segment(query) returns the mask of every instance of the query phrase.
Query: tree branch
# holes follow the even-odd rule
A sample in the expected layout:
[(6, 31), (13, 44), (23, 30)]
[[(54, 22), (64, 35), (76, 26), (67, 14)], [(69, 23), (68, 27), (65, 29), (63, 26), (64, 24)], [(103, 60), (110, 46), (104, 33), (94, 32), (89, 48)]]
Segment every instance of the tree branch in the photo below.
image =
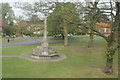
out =
[(87, 29), (89, 29), (97, 33), (97, 35), (101, 36), (102, 37), (107, 41), (108, 41), (108, 37), (107, 37), (103, 34), (101, 33), (97, 30), (93, 28), (89, 27), (88, 28), (85, 24), (81, 23), (77, 23), (72, 21), (70, 21), (66, 18), (62, 17), (61, 18), (66, 20), (67, 21), (72, 24), (82, 25), (83, 26)]

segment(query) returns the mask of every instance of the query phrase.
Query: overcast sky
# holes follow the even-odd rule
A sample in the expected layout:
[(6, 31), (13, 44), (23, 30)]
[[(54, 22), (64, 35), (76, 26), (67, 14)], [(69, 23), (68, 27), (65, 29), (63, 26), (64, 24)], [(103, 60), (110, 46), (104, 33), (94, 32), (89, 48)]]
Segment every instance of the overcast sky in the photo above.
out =
[[(45, 2), (43, 1), (50, 1), (51, 2), (55, 1), (64, 2), (62, 1), (66, 2), (70, 1), (74, 2), (75, 1), (84, 2), (86, 0), (0, 0), (0, 3), (5, 3), (6, 2), (10, 4), (10, 7), (11, 5), (16, 17), (23, 16), (25, 19), (26, 17), (22, 14), (22, 10), (15, 7), (14, 4), (16, 2), (23, 2), (21, 3), (27, 2), (31, 3), (41, 1)], [(43, 18), (42, 15), (41, 17)]]
[[(16, 2), (30, 2), (28, 3), (38, 2), (39, 0), (0, 0), (0, 3), (4, 2), (2, 3), (6, 2), (10, 4), (11, 5), (16, 17), (21, 16), (19, 15), (23, 16), (22, 14), (22, 10), (15, 7), (14, 4)], [(64, 2), (62, 1), (67, 2), (69, 1), (70, 3), (71, 1), (74, 2), (78, 2), (91, 1), (91, 2), (96, 0), (41, 0), (39, 1), (44, 1), (42, 2), (46, 1), (50, 1), (51, 2), (55, 1)], [(109, 2), (111, 0), (100, 0), (100, 2)], [(119, 2), (120, 0), (118, 0)], [(26, 16), (24, 16), (24, 17), (25, 17)], [(116, 0), (116, 1), (117, 1), (117, 0)]]
[[(82, 2), (87, 1), (92, 2), (93, 1), (94, 2), (96, 0), (0, 0), (0, 2), (11, 2), (9, 3), (14, 2), (31, 2), (44, 1), (51, 1), (49, 2), (57, 1), (61, 2), (65, 1), (66, 2), (70, 1), (75, 2), (73, 1), (78, 2)], [(106, 2), (111, 1), (109, 0), (101, 0), (99, 1)], [(120, 0), (112, 0), (115, 1), (119, 2)]]

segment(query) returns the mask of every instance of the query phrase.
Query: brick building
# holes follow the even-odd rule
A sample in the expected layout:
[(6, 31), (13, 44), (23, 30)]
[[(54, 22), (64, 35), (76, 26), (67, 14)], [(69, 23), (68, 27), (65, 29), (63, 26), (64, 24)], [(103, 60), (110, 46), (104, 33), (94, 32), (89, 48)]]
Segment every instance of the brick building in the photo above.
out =
[(110, 25), (106, 23), (101, 22), (99, 23), (95, 23), (99, 26), (98, 27), (99, 32), (106, 33), (111, 33), (110, 26)]

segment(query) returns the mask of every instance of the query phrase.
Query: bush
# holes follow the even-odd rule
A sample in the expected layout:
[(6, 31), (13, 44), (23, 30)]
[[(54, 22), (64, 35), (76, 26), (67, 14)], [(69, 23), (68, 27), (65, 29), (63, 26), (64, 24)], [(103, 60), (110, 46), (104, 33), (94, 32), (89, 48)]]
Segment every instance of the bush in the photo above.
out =
[(3, 28), (3, 34), (5, 35), (9, 35), (7, 36), (13, 35), (16, 31), (16, 29), (14, 27), (10, 26), (6, 27)]

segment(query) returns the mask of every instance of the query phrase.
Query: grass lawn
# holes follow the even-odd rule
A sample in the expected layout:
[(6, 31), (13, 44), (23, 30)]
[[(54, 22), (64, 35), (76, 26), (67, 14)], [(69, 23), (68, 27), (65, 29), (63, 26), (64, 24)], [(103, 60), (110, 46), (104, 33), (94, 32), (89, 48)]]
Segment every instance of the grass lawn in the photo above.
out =
[(3, 48), (2, 50), (2, 54), (3, 56), (16, 55), (25, 54), (33, 52), (31, 51), (38, 45), (33, 45), (29, 46), (23, 46), (15, 47)]
[[(21, 38), (23, 39), (15, 39), (9, 42), (9, 43), (13, 43), (26, 40), (27, 39)], [(4, 44), (8, 43), (7, 40), (8, 39), (2, 39), (2, 44)]]
[[(94, 47), (92, 48), (88, 48), (86, 47), (87, 43), (83, 42), (70, 43), (68, 47), (64, 47), (63, 44), (64, 43), (54, 44), (49, 45), (58, 51), (58, 52), (66, 55), (67, 57), (67, 58), (61, 61), (55, 62), (34, 62), (27, 60), (19, 58), (3, 58), (3, 62), (2, 66), (3, 72), (3, 78), (111, 78), (118, 77), (117, 72), (118, 74), (118, 61), (117, 54), (113, 57), (115, 57), (114, 62), (114, 74), (112, 75), (106, 75), (102, 73), (102, 71), (105, 65), (105, 53), (104, 55), (105, 48), (105, 44), (106, 44), (104, 40), (100, 40), (102, 41), (95, 41), (94, 43)], [(30, 46), (24, 46), (7, 48), (3, 48), (3, 55), (17, 55), (22, 54), (29, 53), (33, 50), (32, 49), (36, 47), (38, 45), (34, 45)]]

